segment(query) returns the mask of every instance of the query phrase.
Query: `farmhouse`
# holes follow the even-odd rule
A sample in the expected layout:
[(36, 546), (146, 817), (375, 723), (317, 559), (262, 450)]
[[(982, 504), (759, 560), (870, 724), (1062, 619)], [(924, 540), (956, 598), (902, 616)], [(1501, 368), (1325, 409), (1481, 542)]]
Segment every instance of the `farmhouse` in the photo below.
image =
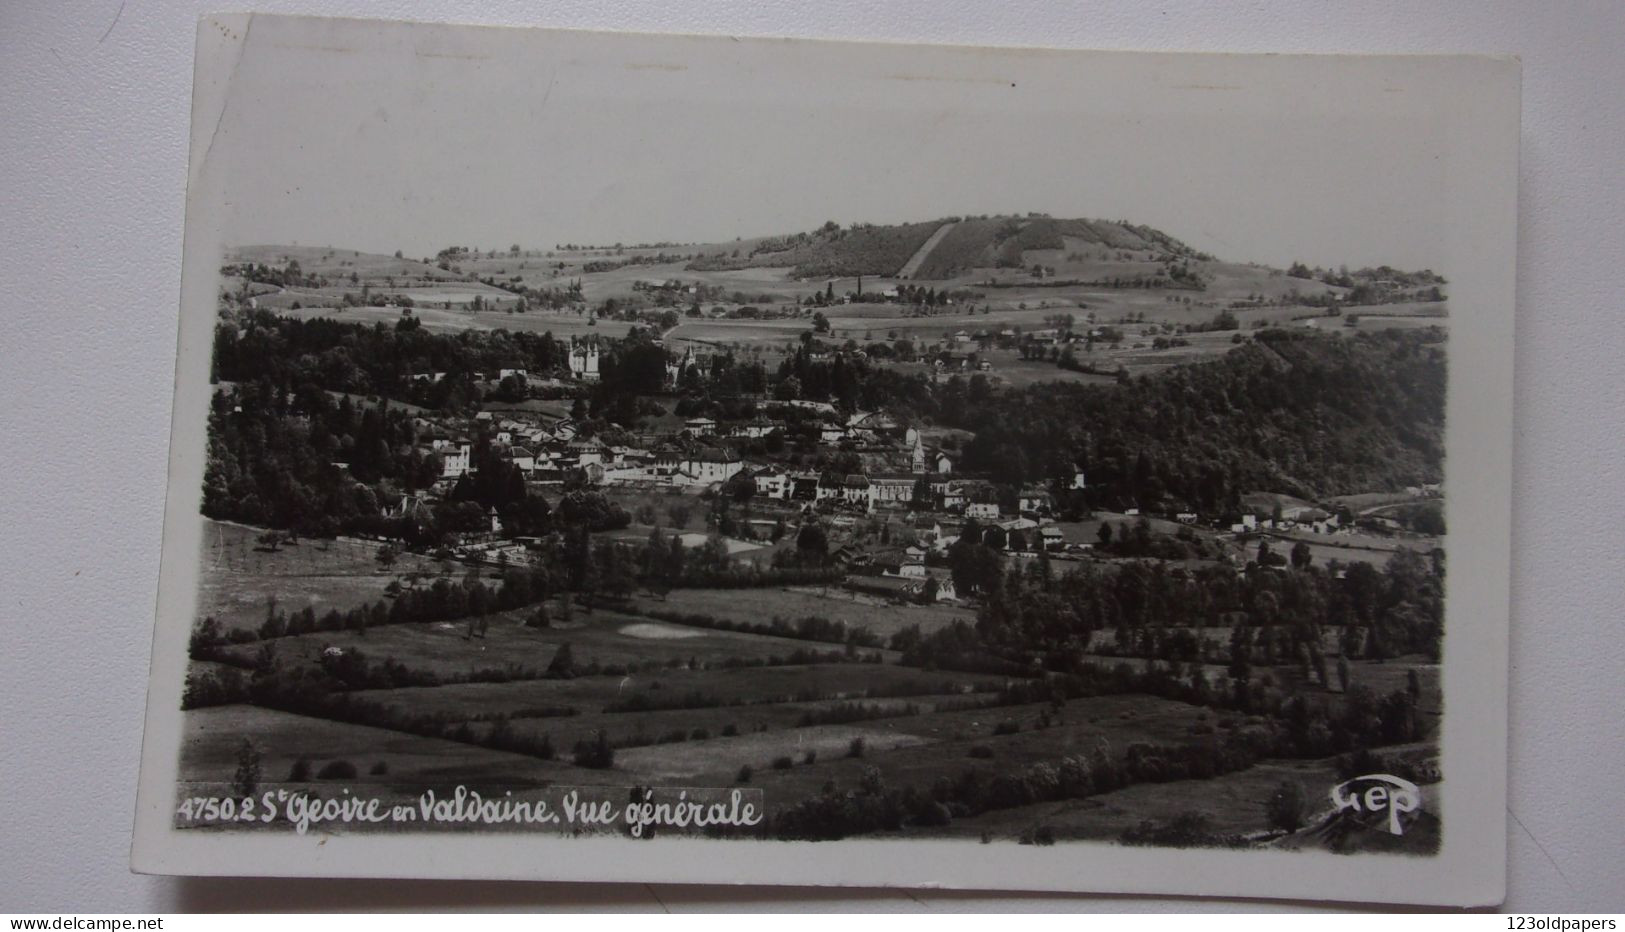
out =
[(510, 449), (508, 453), (508, 459), (513, 466), (523, 472), (532, 472), (536, 467), (536, 461), (535, 454), (526, 448), (517, 446)]
[(719, 448), (704, 448), (685, 457), (679, 465), (679, 471), (688, 475), (701, 482), (717, 482), (729, 480), (743, 468), (743, 464), (737, 455), (728, 450)]
[(696, 438), (711, 436), (715, 434), (718, 423), (712, 419), (704, 417), (695, 417), (687, 420), (682, 432), (684, 435)]
[(755, 486), (755, 492), (758, 496), (775, 499), (783, 499), (788, 497), (791, 486), (791, 481), (789, 476), (783, 472), (772, 467), (765, 467), (755, 473), (752, 478)]
[(750, 421), (731, 425), (728, 430), (728, 436), (733, 438), (756, 439), (767, 436), (780, 428), (780, 424), (758, 416)]
[(1021, 490), (1019, 497), (1018, 510), (1024, 513), (1046, 513), (1050, 511), (1052, 506), (1052, 501), (1048, 492), (1040, 488), (1030, 487)]
[(1065, 549), (1065, 540), (1059, 528), (1051, 525), (1040, 528), (1039, 535), (1042, 549), (1048, 552), (1057, 552)]

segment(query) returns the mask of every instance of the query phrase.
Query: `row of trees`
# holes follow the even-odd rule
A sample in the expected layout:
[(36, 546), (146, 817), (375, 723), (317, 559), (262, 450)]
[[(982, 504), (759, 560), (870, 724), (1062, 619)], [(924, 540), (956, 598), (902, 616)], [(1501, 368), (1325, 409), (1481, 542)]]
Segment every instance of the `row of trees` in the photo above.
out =
[[(1250, 637), (1245, 656), (1263, 662), (1320, 661), (1322, 631), (1328, 626), (1360, 633), (1343, 639), (1344, 654), (1380, 658), (1418, 652), (1436, 660), (1442, 647), (1444, 570), (1442, 557), (1399, 550), (1382, 570), (1364, 562), (1318, 567), (1303, 561), (1288, 569), (1255, 569), (1239, 574), (1228, 566), (1176, 567), (1162, 561), (1132, 561), (1104, 567), (1090, 562), (1057, 577), (1046, 559), (1032, 560), (1025, 569), (1010, 566), (985, 545), (962, 540), (950, 548), (949, 559), (957, 591), (983, 594), (975, 627), (948, 628), (931, 638), (912, 638), (892, 646), (911, 651), (916, 662), (952, 667), (962, 657), (1000, 656), (1016, 669), (1037, 661), (1064, 667), (1068, 657), (1089, 650), (1095, 632), (1114, 631), (1119, 651), (1146, 644), (1143, 655), (1188, 661), (1202, 656), (1198, 636), (1175, 637), (1179, 630), (1215, 627), (1258, 630), (1269, 633)], [(1160, 633), (1156, 638), (1140, 638), (1135, 631)]]
[[(494, 380), (501, 368), (521, 368), (537, 373), (568, 370), (568, 345), (544, 333), (466, 330), (455, 334), (433, 333), (408, 316), (394, 326), (379, 323), (369, 326), (325, 318), (295, 319), (260, 310), (236, 313), (216, 326), (212, 375), (216, 381), (267, 382), (292, 392), (311, 386), (324, 390), (399, 400), (442, 410), (460, 410), (480, 399), (472, 377), (476, 372)], [(446, 376), (438, 381), (413, 376), (442, 372)]]

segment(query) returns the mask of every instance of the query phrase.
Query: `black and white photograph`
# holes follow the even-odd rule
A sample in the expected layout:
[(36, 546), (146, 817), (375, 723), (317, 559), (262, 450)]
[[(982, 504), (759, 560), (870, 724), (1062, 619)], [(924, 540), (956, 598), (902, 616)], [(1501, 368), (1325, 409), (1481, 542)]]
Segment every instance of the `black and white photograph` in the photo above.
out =
[(135, 866), (165, 872), (702, 880), (968, 886), (1476, 903), (1498, 901), (1503, 880), (1512, 300), (1519, 72), (1513, 59), (1157, 55), (586, 33), (227, 15), (200, 25), (170, 477)]

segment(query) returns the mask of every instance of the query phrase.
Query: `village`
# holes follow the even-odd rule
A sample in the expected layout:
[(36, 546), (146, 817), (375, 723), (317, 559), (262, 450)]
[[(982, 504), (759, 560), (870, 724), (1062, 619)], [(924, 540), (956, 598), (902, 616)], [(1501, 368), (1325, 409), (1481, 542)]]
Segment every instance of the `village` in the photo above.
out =
[[(1203, 515), (1189, 510), (1160, 514), (1134, 506), (1100, 513), (1088, 506), (1086, 464), (1041, 484), (1011, 484), (997, 474), (956, 470), (953, 452), (926, 440), (934, 432), (880, 411), (843, 414), (829, 401), (746, 399), (756, 413), (733, 421), (693, 415), (665, 432), (617, 431), (613, 441), (584, 434), (564, 403), (540, 407), (494, 401), (470, 416), (420, 415), (413, 420), (426, 442), (420, 452), (439, 458), (439, 480), (427, 488), (403, 494), (385, 509), (388, 517), (408, 519), (452, 494), (459, 480), (476, 472), (475, 446), (516, 470), (532, 493), (547, 500), (574, 489), (598, 489), (611, 499), (691, 498), (701, 505), (720, 498), (749, 504), (751, 518), (729, 527), (731, 548), (761, 556), (755, 544), (817, 523), (831, 530), (830, 559), (846, 572), (845, 589), (897, 602), (972, 603), (975, 593), (957, 591), (948, 555), (969, 524), (979, 542), (1019, 561), (1112, 559), (1098, 550), (1102, 525), (1142, 522), (1212, 544), (1211, 560), (1245, 572), (1247, 565), (1285, 566), (1285, 553), (1255, 561), (1248, 547), (1261, 539), (1317, 542), (1385, 556), (1408, 529), (1378, 509), (1359, 515), (1336, 503), (1258, 501), (1237, 512)], [(489, 508), (488, 525), (444, 542), (459, 559), (475, 564), (523, 566), (544, 558), (540, 539), (509, 534), (495, 508)], [(568, 373), (533, 373), (518, 367), (471, 375), (491, 393), (502, 383), (584, 390), (599, 379), (601, 340), (593, 336), (571, 342)], [(713, 354), (690, 347), (668, 353), (666, 388), (676, 398), (686, 372), (709, 369)], [(851, 472), (795, 466), (797, 448), (826, 461), (855, 465)], [(1435, 483), (1408, 488), (1384, 504), (1438, 498), (1441, 488)], [(930, 355), (923, 362), (936, 376), (945, 363)], [(813, 358), (822, 361), (844, 350), (819, 348)], [(446, 372), (413, 375), (416, 380), (442, 380)], [(884, 533), (858, 534), (858, 528), (878, 526)], [(1053, 344), (1055, 334), (1028, 335)], [(707, 530), (719, 534), (713, 514)]]
[[(422, 261), (319, 247), (245, 247), (224, 267), (202, 509), (205, 545), (184, 706), (194, 726), (182, 767), (196, 779), (224, 779), (243, 753), (313, 790), (344, 773), (384, 790), (409, 779), (498, 781), (527, 793), (554, 784), (752, 785), (768, 794), (771, 837), (822, 838), (901, 831), (962, 837), (1136, 839), (1167, 831), (1211, 845), (1281, 838), (1310, 813), (1266, 819), (1254, 804), (1235, 814), (1139, 784), (1186, 781), (1247, 800), (1283, 793), (1282, 770), (1318, 782), (1360, 765), (1435, 781), (1445, 536), (1439, 430), (1448, 321), (1438, 275), (1387, 269), (1275, 268), (1216, 260), (1148, 227), (1027, 215), (842, 228), (749, 243), (446, 251)], [(1045, 810), (1087, 796), (1108, 809)], [(1093, 774), (1062, 788), (1053, 767)]]

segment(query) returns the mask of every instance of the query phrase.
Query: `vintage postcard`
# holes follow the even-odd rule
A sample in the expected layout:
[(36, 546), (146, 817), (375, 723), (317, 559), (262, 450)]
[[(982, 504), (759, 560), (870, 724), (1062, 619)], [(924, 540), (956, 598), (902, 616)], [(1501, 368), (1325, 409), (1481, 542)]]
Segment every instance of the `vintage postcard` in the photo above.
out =
[(594, 33), (232, 15), (200, 23), (166, 529), (133, 863), (146, 872), (920, 886), (1487, 904), (1503, 895), (1512, 351), (1519, 73), (1515, 59), (1134, 54)]

